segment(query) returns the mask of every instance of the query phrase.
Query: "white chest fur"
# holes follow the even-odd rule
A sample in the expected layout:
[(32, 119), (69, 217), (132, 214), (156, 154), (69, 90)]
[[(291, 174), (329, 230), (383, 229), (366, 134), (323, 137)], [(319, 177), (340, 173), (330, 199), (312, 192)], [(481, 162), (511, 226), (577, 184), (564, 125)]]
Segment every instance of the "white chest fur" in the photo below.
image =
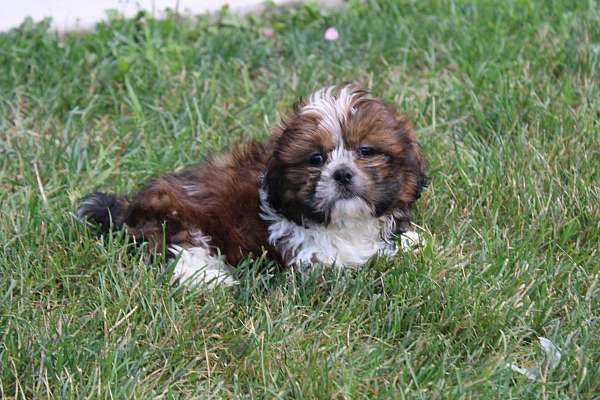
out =
[(269, 242), (278, 249), (288, 264), (298, 266), (316, 263), (331, 264), (341, 268), (359, 266), (365, 263), (376, 254), (393, 255), (397, 252), (397, 247), (393, 240), (394, 219), (390, 216), (378, 218), (366, 217), (345, 220), (336, 224), (331, 224), (327, 226), (316, 225), (306, 227), (297, 225), (275, 212), (266, 201), (266, 195), (261, 190), (261, 216), (269, 225)]

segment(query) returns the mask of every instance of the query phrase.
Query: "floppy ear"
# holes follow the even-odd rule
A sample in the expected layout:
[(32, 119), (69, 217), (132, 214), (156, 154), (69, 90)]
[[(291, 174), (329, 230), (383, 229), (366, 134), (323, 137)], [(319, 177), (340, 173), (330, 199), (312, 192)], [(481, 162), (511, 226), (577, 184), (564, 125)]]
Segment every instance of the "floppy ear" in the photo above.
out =
[(427, 167), (426, 162), (423, 156), (420, 143), (414, 141), (413, 148), (413, 156), (416, 161), (416, 169), (415, 171), (417, 179), (416, 183), (415, 200), (419, 198), (424, 190), (425, 190), (429, 182), (429, 178), (427, 174)]
[(283, 188), (283, 173), (282, 169), (275, 166), (274, 160), (271, 158), (268, 162), (263, 184), (266, 191), (267, 196), (267, 200), (270, 206), (274, 209), (278, 211), (281, 209), (282, 203), (282, 194), (281, 192)]
[(397, 126), (397, 135), (399, 135), (404, 148), (404, 156), (403, 156), (401, 172), (403, 176), (403, 188), (400, 194), (400, 201), (410, 206), (420, 197), (423, 191), (427, 186), (428, 182), (427, 169), (427, 164), (411, 124), (406, 118), (400, 116), (396, 116)]
[(394, 233), (399, 234), (414, 230), (411, 220), (412, 214), (411, 210), (413, 203), (417, 200), (428, 185), (427, 164), (411, 124), (408, 120), (402, 117), (396, 117), (398, 124), (398, 133), (404, 145), (404, 156), (402, 161), (403, 165), (401, 169), (402, 178), (402, 186), (397, 207), (393, 214), (396, 224)]
[(280, 120), (278, 126), (272, 130), (267, 147), (270, 154), (266, 164), (266, 172), (264, 178), (263, 184), (267, 194), (267, 200), (272, 208), (280, 212), (283, 203), (284, 171), (278, 160), (278, 152), (282, 142), (282, 136), (289, 125), (297, 115), (302, 105), (302, 98), (298, 102), (294, 103), (291, 110), (286, 113), (280, 115)]

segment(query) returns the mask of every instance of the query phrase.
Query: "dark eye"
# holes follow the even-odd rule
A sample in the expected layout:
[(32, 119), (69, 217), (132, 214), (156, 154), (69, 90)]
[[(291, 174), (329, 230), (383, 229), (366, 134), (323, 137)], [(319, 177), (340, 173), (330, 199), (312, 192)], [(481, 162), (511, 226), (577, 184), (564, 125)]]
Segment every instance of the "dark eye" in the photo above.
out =
[(319, 153), (316, 153), (312, 155), (311, 156), (309, 160), (309, 161), (311, 165), (319, 166), (323, 164), (325, 160), (325, 158), (323, 154)]
[(377, 154), (377, 151), (372, 147), (366, 146), (362, 146), (359, 148), (359, 152), (360, 156), (365, 157), (371, 156)]

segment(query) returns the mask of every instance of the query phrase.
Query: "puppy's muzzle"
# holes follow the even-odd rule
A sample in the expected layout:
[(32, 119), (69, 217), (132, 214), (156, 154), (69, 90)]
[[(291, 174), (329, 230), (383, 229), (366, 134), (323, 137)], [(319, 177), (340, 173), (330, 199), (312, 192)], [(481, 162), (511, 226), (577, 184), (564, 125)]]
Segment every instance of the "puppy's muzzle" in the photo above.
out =
[(355, 173), (350, 168), (346, 166), (342, 166), (336, 170), (333, 174), (334, 179), (338, 184), (342, 186), (347, 187), (352, 185)]

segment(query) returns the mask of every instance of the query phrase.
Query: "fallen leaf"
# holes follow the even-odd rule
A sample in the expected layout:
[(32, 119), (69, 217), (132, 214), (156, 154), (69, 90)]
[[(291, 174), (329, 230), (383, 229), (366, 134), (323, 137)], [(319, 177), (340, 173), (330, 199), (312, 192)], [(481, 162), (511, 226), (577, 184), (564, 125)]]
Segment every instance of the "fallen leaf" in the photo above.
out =
[(558, 366), (562, 355), (558, 348), (548, 339), (544, 337), (538, 337), (541, 347), (545, 355), (545, 362), (541, 363), (538, 367), (528, 368), (521, 367), (515, 364), (507, 364), (507, 367), (516, 372), (525, 376), (531, 380), (540, 380), (541, 377), (544, 370), (548, 372), (552, 370)]

